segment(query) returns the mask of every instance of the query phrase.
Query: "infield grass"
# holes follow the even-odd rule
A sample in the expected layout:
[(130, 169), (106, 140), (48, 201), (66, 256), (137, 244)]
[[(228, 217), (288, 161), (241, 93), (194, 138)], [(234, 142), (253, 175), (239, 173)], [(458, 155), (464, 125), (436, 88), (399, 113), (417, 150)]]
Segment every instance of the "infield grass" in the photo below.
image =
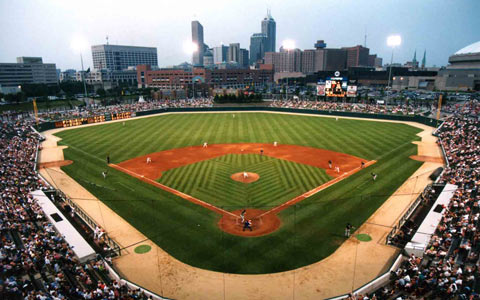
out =
[[(234, 273), (268, 273), (289, 270), (316, 262), (331, 254), (344, 240), (343, 234), (344, 226), (348, 221), (358, 228), (422, 163), (407, 158), (417, 153), (417, 146), (410, 142), (420, 139), (416, 134), (421, 130), (404, 124), (329, 118), (263, 113), (236, 113), (233, 119), (231, 113), (209, 114), (174, 114), (127, 121), (124, 127), (121, 122), (64, 131), (55, 134), (63, 139), (60, 143), (69, 147), (64, 150), (65, 159), (74, 160), (73, 164), (61, 168), (150, 239), (179, 260), (194, 266), (212, 270)], [(282, 224), (278, 231), (266, 236), (249, 238), (230, 235), (220, 230), (217, 226), (220, 215), (171, 194), (114, 169), (107, 167), (105, 159), (108, 154), (113, 163), (164, 150), (202, 144), (206, 140), (209, 144), (226, 143), (274, 143), (292, 144), (326, 149), (349, 154), (370, 160), (378, 160), (375, 164), (297, 204), (284, 210), (279, 214)], [(293, 175), (285, 170), (283, 176), (290, 176), (288, 181), (295, 181), (308, 187), (312, 184), (307, 181), (329, 180), (320, 173), (308, 171)], [(266, 195), (261, 201), (250, 203), (251, 207), (268, 209), (275, 205)], [(176, 185), (185, 185), (178, 173), (177, 176), (166, 176), (160, 180), (171, 180)], [(228, 210), (242, 209), (246, 203), (233, 202), (228, 204)], [(198, 168), (221, 163), (217, 161), (198, 162)], [(245, 195), (230, 188), (222, 192), (219, 188), (218, 193)], [(255, 162), (258, 166), (280, 163), (266, 160)], [(371, 182), (370, 172), (378, 173), (377, 181)], [(101, 172), (108, 169), (109, 175), (105, 181)], [(267, 196), (270, 188), (266, 184), (263, 188)], [(206, 173), (208, 180), (215, 179)], [(234, 164), (229, 166), (232, 170), (236, 168)]]
[[(256, 154), (229, 154), (212, 159), (169, 170), (163, 173), (158, 181), (163, 184), (219, 207), (228, 209), (230, 207), (237, 208), (241, 206), (246, 207), (260, 207), (277, 206), (330, 180), (324, 169)], [(247, 184), (231, 180), (230, 175), (244, 171), (253, 172), (259, 174), (259, 181)]]

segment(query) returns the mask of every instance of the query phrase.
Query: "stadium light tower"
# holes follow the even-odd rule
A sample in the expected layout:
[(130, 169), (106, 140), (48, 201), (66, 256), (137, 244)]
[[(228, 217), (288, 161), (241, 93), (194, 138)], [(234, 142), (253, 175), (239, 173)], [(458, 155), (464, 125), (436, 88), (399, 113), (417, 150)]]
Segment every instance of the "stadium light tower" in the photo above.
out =
[(186, 41), (183, 46), (184, 52), (189, 55), (192, 56), (192, 96), (194, 100), (195, 98), (194, 79), (194, 66), (193, 57), (194, 53), (198, 51), (198, 45), (195, 43), (191, 41)]
[(390, 84), (391, 84), (392, 67), (393, 61), (394, 48), (401, 45), (402, 40), (400, 35), (392, 35), (387, 38), (387, 45), (390, 47), (392, 47), (392, 51), (390, 67), (388, 81), (388, 87), (391, 88)]
[(84, 94), (86, 105), (87, 103), (87, 91), (86, 87), (85, 76), (82, 53), (88, 48), (88, 43), (86, 39), (82, 37), (75, 37), (71, 42), (71, 47), (75, 54), (80, 54), (82, 71), (82, 79), (84, 87)]
[[(289, 61), (290, 55), (290, 51), (294, 49), (295, 49), (295, 41), (290, 39), (286, 39), (288, 40), (284, 40), (282, 44), (283, 50), (284, 48), (287, 52), (288, 58)], [(286, 96), (286, 100), (288, 100), (288, 91), (289, 85), (288, 80), (288, 76), (287, 74), (286, 82), (287, 84), (285, 96)]]

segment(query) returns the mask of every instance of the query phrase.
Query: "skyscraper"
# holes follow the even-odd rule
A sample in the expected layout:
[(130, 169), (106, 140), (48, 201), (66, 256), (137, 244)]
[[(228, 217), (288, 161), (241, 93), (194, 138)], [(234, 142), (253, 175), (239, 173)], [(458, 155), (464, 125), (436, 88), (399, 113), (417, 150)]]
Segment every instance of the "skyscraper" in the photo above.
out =
[(227, 61), (230, 62), (236, 62), (238, 63), (240, 59), (240, 43), (231, 43), (229, 46), (228, 50)]
[(220, 64), (227, 61), (228, 48), (230, 47), (222, 45), (218, 47), (213, 47), (213, 55), (214, 63), (216, 64)]
[(254, 64), (258, 61), (264, 58), (265, 50), (265, 45), (267, 40), (267, 36), (265, 34), (261, 33), (255, 33), (251, 36), (250, 41), (250, 58), (249, 62), (251, 66), (252, 65)]
[(249, 64), (249, 52), (247, 49), (241, 48), (240, 47), (239, 56), (239, 66), (243, 68), (248, 68)]
[(200, 23), (199, 21), (192, 21), (191, 25), (192, 27), (192, 42), (196, 44), (197, 46), (197, 51), (193, 53), (192, 61), (192, 65), (199, 66), (203, 65), (204, 45), (204, 36), (203, 27)]
[(267, 10), (267, 15), (263, 20), (261, 23), (262, 31), (262, 33), (266, 35), (265, 52), (275, 52), (276, 48), (276, 23), (272, 17), (271, 18), (270, 10)]

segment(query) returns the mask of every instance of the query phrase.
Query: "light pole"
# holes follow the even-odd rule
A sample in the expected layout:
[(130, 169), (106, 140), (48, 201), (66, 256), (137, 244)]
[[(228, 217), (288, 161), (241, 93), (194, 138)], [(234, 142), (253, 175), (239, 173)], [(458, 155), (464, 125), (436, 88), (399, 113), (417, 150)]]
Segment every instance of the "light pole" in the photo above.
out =
[[(290, 59), (290, 51), (294, 49), (295, 49), (295, 41), (288, 39), (289, 40), (284, 40), (282, 44), (283, 49), (287, 50), (287, 60), (289, 63)], [(285, 96), (286, 94), (286, 99), (288, 102), (288, 92), (289, 84), (288, 80), (289, 78), (287, 73), (286, 83), (287, 83), (286, 91)], [(289, 72), (288, 70), (287, 72)], [(295, 60), (295, 57), (294, 58)]]
[(84, 87), (84, 100), (87, 105), (87, 92), (85, 78), (85, 73), (84, 69), (82, 52), (86, 50), (88, 45), (88, 42), (82, 37), (77, 37), (72, 40), (71, 44), (71, 48), (72, 48), (74, 52), (80, 54), (82, 71), (82, 79)]
[(390, 84), (391, 84), (392, 67), (393, 61), (394, 48), (400, 45), (402, 41), (401, 36), (397, 35), (392, 35), (387, 38), (387, 45), (391, 47), (392, 47), (392, 51), (390, 67), (388, 79), (388, 87), (391, 88)]
[(192, 57), (192, 96), (194, 100), (195, 98), (194, 77), (194, 67), (195, 67), (194, 63), (193, 56), (198, 50), (198, 45), (195, 43), (191, 41), (186, 41), (183, 46), (184, 50), (185, 53), (191, 55)]

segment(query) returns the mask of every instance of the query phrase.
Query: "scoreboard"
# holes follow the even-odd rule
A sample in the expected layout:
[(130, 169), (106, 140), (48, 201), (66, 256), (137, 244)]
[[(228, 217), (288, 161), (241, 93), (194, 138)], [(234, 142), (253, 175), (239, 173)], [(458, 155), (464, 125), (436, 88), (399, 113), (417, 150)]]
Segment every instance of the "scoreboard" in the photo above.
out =
[(119, 113), (107, 113), (107, 114), (90, 117), (84, 117), (66, 120), (60, 121), (55, 122), (55, 127), (58, 128), (70, 127), (82, 125), (86, 124), (99, 123), (107, 121), (125, 119), (132, 117), (132, 112), (123, 112)]

